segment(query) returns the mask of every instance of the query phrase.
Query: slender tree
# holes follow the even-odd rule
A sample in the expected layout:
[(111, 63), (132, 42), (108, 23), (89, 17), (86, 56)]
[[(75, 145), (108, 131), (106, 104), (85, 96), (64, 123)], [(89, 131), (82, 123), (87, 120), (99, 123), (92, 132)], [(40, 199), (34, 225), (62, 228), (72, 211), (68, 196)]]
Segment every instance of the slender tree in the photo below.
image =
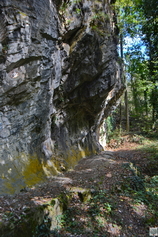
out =
[(149, 62), (148, 66), (150, 73), (150, 80), (153, 85), (153, 88), (151, 93), (150, 100), (152, 107), (152, 114), (153, 124), (154, 126), (157, 119), (158, 121), (158, 1), (156, 0), (149, 0), (151, 1), (146, 0), (142, 0), (141, 4), (143, 5), (141, 7), (145, 20), (142, 26), (142, 31), (144, 35), (143, 39), (146, 45), (147, 49), (147, 54), (149, 58)]
[[(126, 57), (127, 78), (130, 86), (132, 95), (135, 112), (136, 116), (141, 116), (141, 114), (146, 117), (146, 119), (152, 118), (153, 127), (154, 127), (158, 118), (158, 39), (158, 0), (152, 0), (151, 1), (145, 0), (117, 0), (115, 6), (117, 10), (118, 14), (120, 30), (120, 38), (121, 56)], [(137, 44), (134, 42), (132, 47), (128, 47), (125, 44), (127, 38), (135, 40), (136, 39)], [(141, 50), (145, 48), (146, 46), (146, 51), (145, 55), (142, 55)], [(127, 103), (127, 94), (125, 97), (125, 106)], [(143, 48), (138, 40), (144, 44)], [(125, 48), (123, 51), (123, 47)], [(126, 114), (127, 116), (127, 109)]]

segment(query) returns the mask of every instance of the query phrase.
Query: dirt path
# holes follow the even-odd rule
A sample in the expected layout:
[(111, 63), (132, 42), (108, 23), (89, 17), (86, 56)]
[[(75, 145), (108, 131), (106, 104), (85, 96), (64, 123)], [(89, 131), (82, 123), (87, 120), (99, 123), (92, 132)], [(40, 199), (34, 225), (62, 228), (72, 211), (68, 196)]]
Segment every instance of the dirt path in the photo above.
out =
[[(88, 203), (82, 203), (80, 197), (77, 196), (72, 199), (68, 209), (73, 217), (72, 220), (76, 220), (76, 227), (73, 221), (66, 224), (68, 227), (71, 222), (70, 228), (62, 226), (63, 228), (49, 235), (52, 236), (83, 236), (87, 237), (100, 236), (141, 237), (149, 236), (149, 225), (147, 225), (148, 220), (154, 218), (152, 213), (148, 209), (148, 207), (145, 202), (137, 200), (136, 203), (130, 195), (130, 191), (133, 190), (133, 193), (143, 189), (139, 180), (133, 181), (134, 177), (138, 178), (137, 172), (139, 168), (143, 172), (147, 164), (147, 160), (146, 154), (139, 150), (136, 150), (137, 144), (127, 142), (117, 149), (110, 149), (97, 155), (82, 159), (75, 168), (74, 170), (68, 171), (62, 175), (49, 180), (46, 184), (39, 185), (35, 188), (27, 189), (16, 195), (0, 197), (0, 222), (8, 222), (14, 218), (18, 223), (22, 218), (22, 213), (24, 213), (27, 208), (34, 208), (45, 203), (46, 203), (63, 192), (70, 192), (74, 188), (79, 189), (77, 188), (89, 189), (92, 194), (92, 200)], [(96, 204), (99, 209), (98, 216), (95, 212), (95, 204)], [(98, 202), (95, 203), (96, 197), (98, 197)], [(103, 206), (103, 202), (106, 203), (107, 207)], [(76, 210), (78, 210), (78, 214), (76, 214)], [(93, 204), (94, 204), (94, 208), (92, 209)]]

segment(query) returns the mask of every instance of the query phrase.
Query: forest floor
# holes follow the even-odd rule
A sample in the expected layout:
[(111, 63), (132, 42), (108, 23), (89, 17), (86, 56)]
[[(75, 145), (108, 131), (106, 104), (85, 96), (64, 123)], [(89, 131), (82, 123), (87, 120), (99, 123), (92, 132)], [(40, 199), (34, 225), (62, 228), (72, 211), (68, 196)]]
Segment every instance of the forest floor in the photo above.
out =
[(59, 176), (49, 180), (47, 182), (36, 187), (27, 189), (13, 196), (6, 196), (0, 197), (0, 223), (7, 223), (12, 221), (16, 227), (20, 226), (26, 214), (26, 210), (45, 204), (62, 193), (72, 193), (71, 200), (60, 217), (59, 220), (59, 227), (50, 232), (47, 227), (29, 236), (36, 237), (55, 237), (59, 236), (64, 237), (68, 236), (89, 237), (112, 237), (116, 236), (125, 237), (148, 237), (151, 232), (157, 230), (152, 228), (158, 227), (158, 140), (144, 138), (140, 136), (131, 136), (127, 135), (118, 140), (112, 139), (106, 150), (97, 155), (85, 158), (79, 161), (74, 170), (70, 170)]

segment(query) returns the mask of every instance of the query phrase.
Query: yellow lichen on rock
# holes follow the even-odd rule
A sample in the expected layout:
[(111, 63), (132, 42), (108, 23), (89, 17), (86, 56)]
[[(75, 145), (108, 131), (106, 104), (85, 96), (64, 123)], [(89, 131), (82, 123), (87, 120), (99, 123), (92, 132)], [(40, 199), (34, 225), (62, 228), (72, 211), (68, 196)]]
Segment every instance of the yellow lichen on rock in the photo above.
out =
[(81, 159), (91, 155), (92, 154), (94, 154), (94, 151), (91, 151), (87, 149), (82, 150), (84, 149), (79, 150), (71, 149), (68, 154), (66, 161), (66, 164), (67, 162), (69, 168), (74, 168), (77, 164), (79, 161)]
[(30, 156), (28, 160), (28, 163), (25, 164), (25, 167), (22, 173), (24, 180), (27, 186), (31, 186), (36, 184), (40, 182), (45, 180), (46, 177), (44, 172), (43, 169), (42, 165), (39, 160), (37, 156), (38, 155), (33, 155), (35, 156)]

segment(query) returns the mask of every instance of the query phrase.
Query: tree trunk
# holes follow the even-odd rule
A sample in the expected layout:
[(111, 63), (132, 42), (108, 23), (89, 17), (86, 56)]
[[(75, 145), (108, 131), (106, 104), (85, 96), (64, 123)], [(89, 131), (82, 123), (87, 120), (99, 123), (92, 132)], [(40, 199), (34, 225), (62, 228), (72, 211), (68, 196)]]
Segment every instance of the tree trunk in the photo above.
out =
[[(124, 98), (125, 106), (125, 110), (126, 124), (126, 132), (129, 132), (129, 114), (128, 101), (127, 86), (126, 79), (125, 77), (126, 89)], [(123, 36), (124, 35), (120, 34), (120, 50), (121, 58), (123, 59), (124, 58), (123, 53)]]
[(129, 124), (129, 112), (128, 99), (128, 93), (126, 88), (124, 99), (125, 101), (125, 109), (126, 123), (126, 132), (129, 132), (130, 125)]
[(147, 88), (144, 92), (144, 96), (145, 106), (145, 111), (147, 118), (148, 116), (148, 107), (147, 94)]

